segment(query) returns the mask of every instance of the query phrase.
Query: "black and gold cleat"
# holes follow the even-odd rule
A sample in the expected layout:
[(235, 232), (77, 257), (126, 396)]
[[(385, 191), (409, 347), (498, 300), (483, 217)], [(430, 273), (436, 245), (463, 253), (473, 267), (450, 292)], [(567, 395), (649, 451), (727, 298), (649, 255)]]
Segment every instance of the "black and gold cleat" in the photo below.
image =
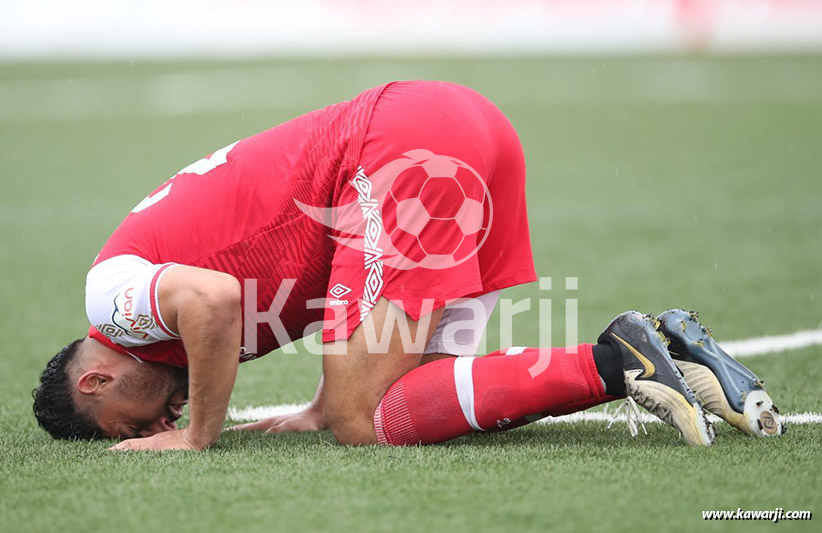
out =
[(771, 436), (786, 432), (777, 408), (764, 388), (764, 382), (750, 370), (726, 353), (713, 338), (711, 330), (700, 323), (696, 312), (673, 309), (659, 315), (660, 331), (670, 339), (669, 352), (689, 385), (694, 390), (706, 409), (748, 435)]
[(630, 310), (616, 317), (600, 336), (598, 342), (616, 346), (622, 357), (627, 394), (641, 406), (668, 424), (678, 429), (688, 444), (708, 446), (713, 442), (713, 432), (695, 395), (689, 387), (668, 353), (665, 337), (657, 331), (657, 322), (655, 317)]

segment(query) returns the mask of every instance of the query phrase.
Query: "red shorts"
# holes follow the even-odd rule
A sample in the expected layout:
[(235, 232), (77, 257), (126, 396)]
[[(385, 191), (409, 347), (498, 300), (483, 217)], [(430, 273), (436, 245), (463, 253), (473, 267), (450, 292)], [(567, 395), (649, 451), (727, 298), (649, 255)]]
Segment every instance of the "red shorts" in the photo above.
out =
[(323, 337), (325, 342), (348, 337), (382, 296), (402, 307), (414, 320), (452, 300), (472, 296), (536, 280), (529, 235), (525, 196), (525, 162), (518, 136), (509, 121), (492, 102), (471, 89), (451, 83), (416, 81), (391, 83), (381, 95), (374, 109), (361, 154), (359, 171), (343, 187), (338, 197), (334, 237), (336, 246), (329, 285), (330, 302), (326, 307)]

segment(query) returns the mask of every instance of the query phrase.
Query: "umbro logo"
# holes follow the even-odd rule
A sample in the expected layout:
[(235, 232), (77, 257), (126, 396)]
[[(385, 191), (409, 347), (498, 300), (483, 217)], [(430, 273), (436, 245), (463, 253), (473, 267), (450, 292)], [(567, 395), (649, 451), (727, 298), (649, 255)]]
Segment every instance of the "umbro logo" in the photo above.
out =
[(346, 295), (352, 291), (352, 289), (340, 283), (337, 283), (329, 290), (329, 294), (333, 297), (338, 299)]

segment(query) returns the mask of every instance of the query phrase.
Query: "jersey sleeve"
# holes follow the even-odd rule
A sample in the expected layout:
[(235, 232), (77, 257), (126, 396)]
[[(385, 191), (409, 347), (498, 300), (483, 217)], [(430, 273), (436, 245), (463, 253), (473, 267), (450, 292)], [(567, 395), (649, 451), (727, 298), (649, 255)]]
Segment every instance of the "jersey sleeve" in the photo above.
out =
[(158, 342), (179, 339), (166, 325), (160, 313), (158, 301), (158, 288), (165, 272), (174, 267), (176, 263), (155, 264), (133, 255), (120, 255), (98, 263), (88, 273), (86, 283), (86, 312), (91, 325), (114, 343), (128, 347), (142, 346)]

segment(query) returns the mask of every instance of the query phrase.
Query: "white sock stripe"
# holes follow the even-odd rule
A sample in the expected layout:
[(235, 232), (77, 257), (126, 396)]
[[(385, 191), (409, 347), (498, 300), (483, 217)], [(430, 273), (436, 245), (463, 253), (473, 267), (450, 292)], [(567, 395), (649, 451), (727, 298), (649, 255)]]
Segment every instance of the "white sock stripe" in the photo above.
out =
[(515, 347), (511, 347), (506, 351), (505, 355), (518, 355), (523, 353), (527, 348), (528, 347), (517, 346), (513, 346)]
[(476, 431), (484, 431), (479, 425), (476, 418), (474, 402), (474, 388), (472, 370), (475, 357), (460, 357), (455, 360), (454, 369), (454, 373), (455, 383), (458, 400), (464, 416), (469, 425)]

